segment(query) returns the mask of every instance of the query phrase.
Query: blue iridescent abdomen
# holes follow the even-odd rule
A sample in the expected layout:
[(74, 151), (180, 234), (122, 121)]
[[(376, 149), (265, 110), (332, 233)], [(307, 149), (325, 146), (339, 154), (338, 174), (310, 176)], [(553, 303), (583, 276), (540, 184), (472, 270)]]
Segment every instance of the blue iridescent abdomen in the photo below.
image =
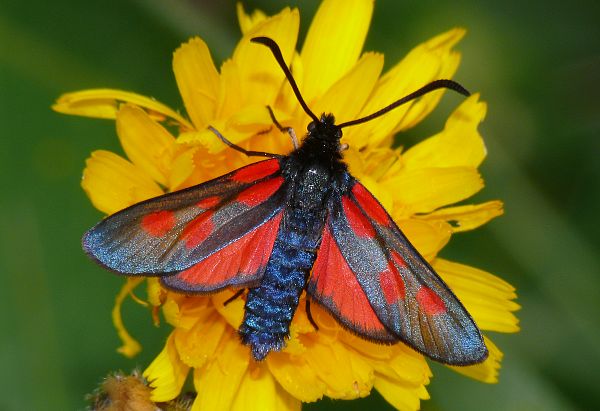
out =
[(283, 216), (278, 234), (265, 273), (258, 286), (249, 290), (245, 307), (245, 316), (239, 331), (243, 342), (252, 347), (253, 357), (260, 361), (271, 351), (278, 351), (284, 347), (284, 340), (289, 334), (289, 327), (298, 305), (300, 296), (305, 287), (307, 279), (316, 257), (316, 253), (320, 243), (326, 216), (326, 203), (328, 195), (327, 184), (331, 174), (317, 165), (305, 167), (300, 173), (288, 177), (293, 180), (294, 187)]

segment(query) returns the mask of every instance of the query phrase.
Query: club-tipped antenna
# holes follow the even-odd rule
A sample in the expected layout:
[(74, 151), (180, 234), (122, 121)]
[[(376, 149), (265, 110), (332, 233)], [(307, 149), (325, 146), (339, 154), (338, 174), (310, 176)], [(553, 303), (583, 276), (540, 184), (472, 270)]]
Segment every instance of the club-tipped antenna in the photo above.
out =
[(337, 127), (342, 128), (367, 122), (380, 116), (410, 101), (420, 97), (428, 93), (438, 89), (445, 88), (453, 90), (465, 96), (470, 96), (470, 93), (460, 84), (452, 80), (444, 79), (436, 80), (429, 83), (417, 90), (403, 97), (389, 105), (369, 115), (364, 117), (339, 124)]
[(267, 46), (271, 51), (284, 73), (293, 90), (295, 95), (303, 109), (315, 122), (319, 121), (318, 117), (311, 111), (304, 100), (294, 79), (290, 70), (286, 64), (281, 51), (276, 42), (269, 37), (253, 37), (250, 41), (254, 43), (258, 43)]

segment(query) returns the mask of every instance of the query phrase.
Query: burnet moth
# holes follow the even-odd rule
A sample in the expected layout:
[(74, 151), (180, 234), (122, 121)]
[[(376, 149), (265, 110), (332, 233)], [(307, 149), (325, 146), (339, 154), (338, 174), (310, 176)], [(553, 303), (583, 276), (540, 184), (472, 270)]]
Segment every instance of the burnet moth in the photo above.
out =
[[(307, 106), (277, 44), (268, 37), (256, 37), (251, 41), (268, 47), (281, 67), (301, 106), (311, 119), (305, 139), (288, 156), (247, 150), (233, 144), (211, 126), (213, 133), (230, 147), (247, 155), (268, 158), (205, 183), (144, 201), (107, 217), (83, 236), (83, 248), (98, 263), (111, 271), (128, 276), (157, 276), (165, 288), (187, 294), (211, 293), (228, 287), (238, 289), (238, 295), (247, 290), (244, 318), (239, 330), (242, 342), (250, 347), (255, 360), (263, 360), (269, 352), (282, 350), (302, 292), (307, 291), (307, 302), (319, 303), (344, 327), (366, 340), (387, 344), (402, 342), (434, 360), (451, 365), (467, 365), (481, 362), (489, 355), (481, 334), (465, 307), (411, 244), (376, 198), (348, 172), (341, 153), (344, 148), (340, 143), (343, 128), (372, 120), (401, 105), (437, 89), (446, 88), (468, 96), (468, 91), (452, 80), (434, 81), (371, 115), (337, 125), (332, 114), (315, 115)], [(275, 126), (285, 130), (272, 115)], [(287, 129), (296, 143), (294, 131)]]

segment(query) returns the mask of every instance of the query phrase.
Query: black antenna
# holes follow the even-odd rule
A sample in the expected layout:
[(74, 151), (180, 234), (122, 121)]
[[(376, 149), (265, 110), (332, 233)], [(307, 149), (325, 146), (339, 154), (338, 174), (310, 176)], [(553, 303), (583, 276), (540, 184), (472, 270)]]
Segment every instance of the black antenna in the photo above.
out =
[(317, 116), (311, 111), (305, 102), (293, 77), (291, 72), (287, 66), (283, 57), (280, 49), (276, 42), (270, 38), (266, 37), (253, 37), (250, 41), (254, 43), (258, 43), (266, 46), (270, 49), (278, 63), (282, 69), (296, 96), (300, 104), (306, 113), (311, 117), (313, 121), (318, 122), (319, 120)]
[(419, 89), (374, 113), (373, 114), (337, 125), (338, 128), (342, 128), (370, 121), (408, 102), (424, 95), (432, 91), (443, 88), (451, 89), (465, 96), (470, 96), (470, 93), (465, 88), (455, 81), (446, 79), (440, 79), (427, 84)]

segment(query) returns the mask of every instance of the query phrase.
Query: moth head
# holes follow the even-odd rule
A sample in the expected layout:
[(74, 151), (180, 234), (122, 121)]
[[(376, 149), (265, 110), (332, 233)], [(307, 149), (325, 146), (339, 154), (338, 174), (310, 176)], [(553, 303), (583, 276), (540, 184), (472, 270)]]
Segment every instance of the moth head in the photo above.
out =
[(330, 113), (328, 114), (323, 113), (318, 121), (313, 120), (308, 124), (307, 128), (308, 134), (312, 137), (322, 140), (338, 143), (342, 136), (342, 131), (335, 123), (335, 119), (334, 115)]

